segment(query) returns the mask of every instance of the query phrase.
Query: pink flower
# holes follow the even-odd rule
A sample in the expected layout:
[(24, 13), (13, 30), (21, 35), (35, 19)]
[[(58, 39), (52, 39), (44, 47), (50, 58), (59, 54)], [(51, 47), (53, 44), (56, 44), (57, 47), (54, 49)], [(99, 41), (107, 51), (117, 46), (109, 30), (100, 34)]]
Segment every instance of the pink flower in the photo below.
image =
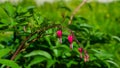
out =
[(71, 35), (68, 36), (68, 41), (70, 44), (70, 48), (73, 49), (73, 43), (72, 45), (73, 41), (73, 36)]
[(82, 58), (82, 56), (83, 48), (78, 48), (78, 50), (80, 53), (80, 58)]
[(83, 48), (78, 48), (78, 50), (81, 54), (83, 50)]
[(68, 38), (69, 43), (71, 44), (73, 41), (73, 36), (71, 35), (69, 35)]
[(62, 30), (58, 30), (57, 33), (58, 38), (61, 38), (62, 36)]
[(58, 30), (57, 33), (57, 37), (60, 39), (58, 39), (61, 44), (62, 42), (62, 30)]
[(85, 55), (84, 56), (84, 62), (90, 61), (89, 60), (89, 56), (86, 50), (84, 50)]

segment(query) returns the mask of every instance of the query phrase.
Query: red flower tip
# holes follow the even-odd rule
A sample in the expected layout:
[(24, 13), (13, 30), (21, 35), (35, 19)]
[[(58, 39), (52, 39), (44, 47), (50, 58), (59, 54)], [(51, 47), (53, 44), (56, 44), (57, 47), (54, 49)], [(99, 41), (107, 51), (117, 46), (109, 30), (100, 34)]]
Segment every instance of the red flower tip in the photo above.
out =
[(83, 48), (78, 48), (78, 50), (81, 54), (83, 50)]
[(62, 30), (58, 30), (57, 33), (57, 35), (60, 39), (62, 36)]
[(73, 36), (71, 35), (69, 35), (68, 38), (69, 43), (71, 44), (73, 41)]

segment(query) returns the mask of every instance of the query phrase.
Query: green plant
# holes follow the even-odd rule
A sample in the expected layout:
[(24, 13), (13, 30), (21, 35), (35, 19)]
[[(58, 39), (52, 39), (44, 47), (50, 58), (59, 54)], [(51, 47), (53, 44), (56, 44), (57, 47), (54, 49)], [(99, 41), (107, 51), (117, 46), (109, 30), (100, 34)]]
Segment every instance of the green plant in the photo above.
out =
[[(103, 22), (104, 20), (102, 17), (106, 14), (101, 15), (102, 14), (103, 13), (99, 14), (100, 10), (94, 10), (96, 7), (92, 5), (96, 4), (95, 5), (98, 3), (92, 3), (86, 4), (88, 6), (84, 6), (88, 8), (81, 8), (81, 9), (80, 13), (84, 13), (79, 16), (79, 11), (77, 16), (73, 14), (74, 17), (71, 19), (70, 13), (71, 14), (72, 7), (71, 7), (63, 2), (55, 2), (54, 5), (47, 3), (46, 2), (44, 6), (39, 7), (33, 4), (31, 7), (31, 4), (30, 4), (25, 1), (22, 2), (17, 5), (12, 5), (12, 4), (8, 2), (1, 4), (0, 5), (0, 38), (0, 67), (3, 68), (7, 66), (14, 68), (62, 68), (60, 67), (69, 68), (94, 68), (92, 67), (99, 68), (119, 68), (119, 59), (120, 61), (119, 54), (119, 41), (120, 43), (119, 33), (118, 29), (117, 28), (119, 25), (115, 24), (110, 26), (111, 28), (109, 29), (113, 28), (117, 29), (115, 32), (116, 34), (112, 33), (112, 31), (107, 31), (107, 24), (111, 21), (111, 18), (107, 18), (108, 20), (105, 26), (104, 24)], [(84, 10), (89, 11), (88, 13), (92, 14), (93, 17), (90, 17), (83, 12)], [(96, 22), (102, 22), (102, 24), (101, 25)], [(105, 6), (101, 4), (100, 7), (101, 7)], [(101, 14), (100, 18), (96, 19), (97, 16), (98, 18)], [(70, 21), (70, 24), (68, 24), (68, 21)], [(115, 14), (113, 13), (111, 9), (111, 13)], [(117, 26), (116, 28), (113, 26), (116, 26)], [(119, 6), (119, 3), (115, 3), (118, 4)], [(118, 14), (120, 13), (115, 13)]]

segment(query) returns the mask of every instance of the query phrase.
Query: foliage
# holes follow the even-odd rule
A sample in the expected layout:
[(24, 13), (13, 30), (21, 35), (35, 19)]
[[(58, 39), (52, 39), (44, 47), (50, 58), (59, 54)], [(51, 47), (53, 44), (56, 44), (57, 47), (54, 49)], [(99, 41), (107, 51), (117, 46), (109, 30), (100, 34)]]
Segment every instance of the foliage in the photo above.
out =
[[(76, 6), (77, 5), (73, 2), (66, 4), (63, 2), (56, 2), (52, 4), (46, 3), (43, 5), (38, 7), (32, 1), (32, 5), (28, 2), (26, 1), (22, 1), (24, 2), (17, 4), (19, 5), (14, 5), (8, 2), (1, 4), (0, 5), (0, 67), (3, 68), (7, 66), (9, 66), (13, 68), (63, 68), (93, 68), (119, 68), (120, 64), (120, 56), (119, 54), (120, 50), (119, 45), (120, 47), (120, 33), (118, 27), (120, 26), (119, 23), (119, 13), (116, 9), (120, 10), (119, 8), (114, 6), (120, 6), (119, 3), (102, 4), (94, 3), (87, 3), (81, 10), (74, 18), (72, 22), (72, 24), (68, 25), (68, 22), (73, 9), (72, 5)], [(82, 47), (85, 51), (86, 49), (90, 57), (88, 62), (84, 62), (84, 58), (80, 58), (80, 53), (78, 50), (79, 47)], [(74, 33), (75, 37), (76, 37), (73, 42), (73, 49), (71, 50), (69, 46), (69, 43), (67, 39), (67, 36), (71, 34), (71, 30), (73, 34)], [(58, 30), (61, 29), (63, 34), (62, 35), (62, 44), (60, 43), (56, 34), (57, 30)], [(10, 60), (14, 53), (18, 48), (18, 47), (22, 45), (24, 45), (18, 53), (14, 60)], [(108, 9), (103, 11), (105, 11), (106, 12), (102, 12), (101, 8), (102, 9)], [(95, 6), (99, 4), (99, 8)], [(111, 10), (111, 8), (112, 7), (115, 9)], [(83, 56), (86, 53), (82, 53)], [(111, 23), (110, 25), (108, 24)], [(112, 31), (114, 30), (115, 32)]]

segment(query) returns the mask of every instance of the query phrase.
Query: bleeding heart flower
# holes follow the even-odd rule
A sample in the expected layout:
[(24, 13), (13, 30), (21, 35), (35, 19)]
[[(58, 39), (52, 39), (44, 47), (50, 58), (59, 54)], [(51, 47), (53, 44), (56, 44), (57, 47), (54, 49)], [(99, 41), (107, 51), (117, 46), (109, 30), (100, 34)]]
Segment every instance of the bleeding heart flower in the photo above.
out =
[(69, 43), (71, 44), (73, 41), (73, 36), (71, 35), (69, 35), (68, 38)]
[(57, 32), (57, 36), (59, 39), (60, 43), (62, 43), (62, 30), (58, 30)]
[(81, 54), (83, 50), (83, 48), (78, 48), (78, 50)]
[(78, 48), (78, 50), (80, 53), (80, 58), (82, 58), (82, 56), (83, 48)]
[(62, 30), (58, 30), (57, 33), (57, 35), (60, 39), (62, 36)]
[(84, 62), (90, 61), (89, 60), (89, 56), (86, 50), (84, 50), (85, 55), (84, 56)]
[(72, 46), (73, 40), (73, 36), (71, 35), (68, 36), (68, 41), (70, 44), (70, 48), (73, 49), (73, 44)]

